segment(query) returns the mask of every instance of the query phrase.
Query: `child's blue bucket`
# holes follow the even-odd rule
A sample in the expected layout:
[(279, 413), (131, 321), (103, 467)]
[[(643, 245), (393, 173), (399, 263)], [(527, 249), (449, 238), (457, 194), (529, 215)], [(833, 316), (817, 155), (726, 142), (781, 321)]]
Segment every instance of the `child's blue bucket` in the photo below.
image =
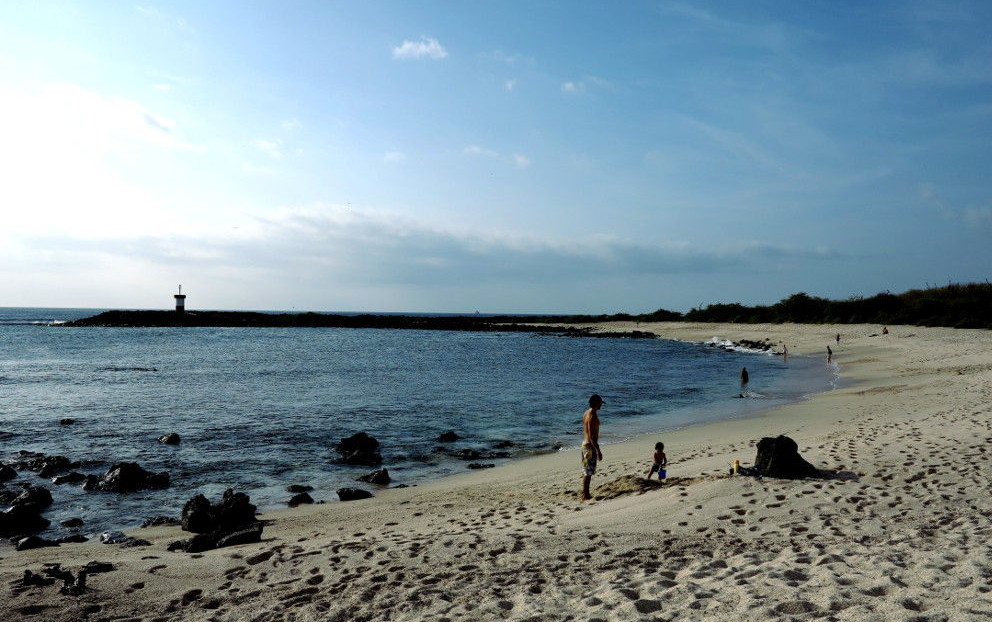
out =
[(665, 469), (659, 469), (658, 472), (659, 479), (666, 479), (667, 475), (667, 470)]

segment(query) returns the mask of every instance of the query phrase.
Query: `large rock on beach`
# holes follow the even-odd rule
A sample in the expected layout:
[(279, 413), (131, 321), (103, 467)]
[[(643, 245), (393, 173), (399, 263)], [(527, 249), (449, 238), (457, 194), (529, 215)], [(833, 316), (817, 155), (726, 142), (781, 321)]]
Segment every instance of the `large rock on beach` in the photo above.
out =
[(382, 458), (379, 452), (379, 441), (365, 432), (360, 432), (350, 437), (343, 438), (337, 446), (337, 450), (342, 456), (342, 463), (355, 465), (376, 466), (382, 463)]
[(355, 488), (341, 488), (336, 491), (340, 501), (351, 501), (375, 497), (372, 493), (363, 489)]
[(173, 542), (168, 546), (169, 550), (178, 550), (194, 553), (234, 545), (260, 541), (263, 528), (263, 523), (255, 518), (256, 506), (250, 503), (250, 498), (243, 493), (235, 493), (231, 488), (224, 492), (221, 502), (212, 505), (203, 495), (198, 495), (189, 500), (184, 507), (181, 521), (182, 529), (198, 534), (192, 538), (187, 540)]
[(83, 488), (89, 491), (96, 491), (128, 493), (146, 489), (162, 489), (170, 487), (170, 478), (167, 472), (154, 474), (145, 470), (136, 463), (125, 462), (112, 465), (101, 479), (93, 475), (88, 476)]
[(303, 492), (295, 495), (287, 501), (287, 506), (294, 507), (305, 504), (313, 504), (314, 500), (308, 492)]
[(171, 445), (179, 445), (181, 441), (180, 436), (176, 433), (172, 432), (162, 436), (157, 439), (160, 443)]
[(224, 547), (257, 542), (261, 541), (261, 537), (263, 529), (263, 523), (257, 522), (244, 528), (227, 532), (214, 532), (206, 534), (198, 534), (190, 539), (172, 542), (166, 547), (170, 551), (184, 551), (190, 553), (198, 553)]
[(819, 471), (799, 455), (797, 443), (789, 437), (781, 435), (777, 437), (764, 437), (758, 442), (756, 457), (754, 462), (755, 466), (763, 476), (790, 479), (799, 479), (809, 477), (819, 477)]
[(436, 440), (438, 442), (446, 443), (455, 442), (463, 438), (453, 431), (446, 431), (438, 436)]
[(38, 536), (28, 536), (18, 540), (15, 547), (16, 551), (22, 551), (47, 547), (55, 547), (60, 545), (56, 542), (45, 539)]
[(184, 506), (180, 523), (183, 530), (195, 533), (224, 532), (243, 528), (256, 522), (255, 514), (257, 509), (255, 505), (250, 503), (250, 497), (243, 493), (237, 493), (228, 488), (224, 493), (220, 502), (213, 504), (201, 494), (190, 499)]

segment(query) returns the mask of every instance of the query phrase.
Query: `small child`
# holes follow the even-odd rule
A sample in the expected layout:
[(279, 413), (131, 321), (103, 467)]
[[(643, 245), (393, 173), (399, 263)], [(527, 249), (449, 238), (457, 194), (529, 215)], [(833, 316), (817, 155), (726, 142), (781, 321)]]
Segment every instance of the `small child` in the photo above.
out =
[(664, 451), (664, 445), (661, 441), (655, 444), (655, 451), (653, 455), (653, 463), (647, 475), (647, 479), (650, 479), (653, 474), (657, 472), (659, 480), (666, 478), (667, 474), (666, 468), (667, 466), (667, 457)]

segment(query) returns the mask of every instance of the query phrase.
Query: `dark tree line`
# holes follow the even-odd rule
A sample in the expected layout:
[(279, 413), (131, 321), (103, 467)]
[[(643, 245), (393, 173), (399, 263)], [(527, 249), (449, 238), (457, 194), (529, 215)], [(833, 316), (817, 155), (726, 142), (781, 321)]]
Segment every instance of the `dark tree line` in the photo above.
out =
[(744, 323), (888, 324), (896, 324), (966, 328), (992, 328), (992, 282), (959, 284), (910, 290), (901, 294), (880, 293), (870, 297), (854, 297), (844, 300), (833, 300), (812, 296), (804, 292), (794, 294), (772, 305), (747, 306), (737, 303), (719, 303), (691, 310), (683, 314), (663, 309), (647, 314), (636, 315), (624, 314), (593, 316), (572, 316), (566, 319), (573, 322), (622, 320), (645, 321), (678, 321)]

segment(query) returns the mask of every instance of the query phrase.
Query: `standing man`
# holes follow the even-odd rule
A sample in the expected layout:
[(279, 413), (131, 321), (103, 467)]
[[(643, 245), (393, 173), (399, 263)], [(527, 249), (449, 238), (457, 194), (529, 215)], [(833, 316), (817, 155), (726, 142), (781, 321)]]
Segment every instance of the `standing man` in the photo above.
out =
[(748, 389), (749, 379), (749, 374), (745, 366), (741, 369), (740, 380), (740, 384), (741, 388), (740, 397), (745, 397), (747, 393)]
[(598, 411), (605, 403), (599, 394), (593, 394), (589, 399), (589, 407), (583, 414), (583, 439), (581, 453), (583, 470), (582, 489), (580, 496), (580, 501), (586, 501), (592, 498), (589, 489), (592, 475), (594, 475), (598, 464), (603, 458), (599, 443), (600, 422), (598, 416)]

